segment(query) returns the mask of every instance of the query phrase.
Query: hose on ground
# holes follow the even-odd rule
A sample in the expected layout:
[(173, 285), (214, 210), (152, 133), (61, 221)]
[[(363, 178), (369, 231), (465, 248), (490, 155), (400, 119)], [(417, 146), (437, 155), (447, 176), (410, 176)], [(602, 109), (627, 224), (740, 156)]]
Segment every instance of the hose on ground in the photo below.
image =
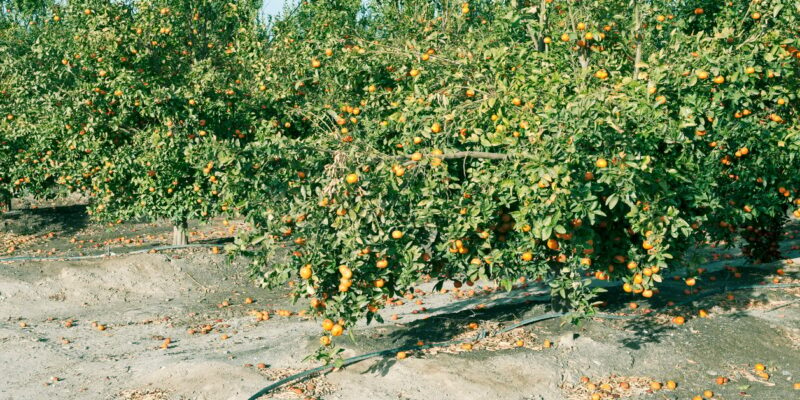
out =
[[(207, 248), (220, 247), (222, 244), (189, 244), (185, 245), (180, 245), (158, 246), (124, 252), (118, 252), (110, 249), (104, 253), (100, 254), (76, 256), (64, 256), (42, 257), (24, 256), (0, 258), (0, 263), (6, 263), (28, 261), (40, 262), (47, 261), (71, 261), (97, 259), (112, 257), (116, 257), (160, 251), (175, 250), (191, 248)], [(118, 251), (125, 248), (117, 248)]]

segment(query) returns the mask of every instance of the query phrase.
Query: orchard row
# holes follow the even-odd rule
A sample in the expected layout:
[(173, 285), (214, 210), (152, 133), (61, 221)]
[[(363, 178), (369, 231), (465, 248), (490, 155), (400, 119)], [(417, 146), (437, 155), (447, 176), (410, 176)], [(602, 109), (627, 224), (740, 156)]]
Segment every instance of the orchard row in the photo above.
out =
[(798, 108), (800, 9), (791, 0), (654, 2), (606, 1), (402, 2), (308, 1), (265, 26), (251, 1), (75, 1), (38, 10), (7, 10), (3, 15), (0, 70), (0, 146), (0, 190), (6, 196), (83, 194), (90, 198), (92, 217), (111, 223), (137, 218), (169, 219), (176, 223), (179, 243), (187, 222), (231, 213), (252, 223), (255, 233), (237, 238), (235, 249), (253, 258), (253, 266), (265, 284), (291, 283), (296, 296), (326, 318), (324, 346), (361, 318), (377, 318), (380, 307), (427, 275), (442, 281), (494, 280), (508, 289), (522, 278), (542, 281), (552, 289), (556, 307), (591, 314), (596, 290), (591, 279), (616, 281), (631, 295), (653, 296), (665, 270), (693, 266), (692, 249), (708, 242), (744, 240), (743, 251), (756, 261), (775, 260), (783, 224), (800, 203)]

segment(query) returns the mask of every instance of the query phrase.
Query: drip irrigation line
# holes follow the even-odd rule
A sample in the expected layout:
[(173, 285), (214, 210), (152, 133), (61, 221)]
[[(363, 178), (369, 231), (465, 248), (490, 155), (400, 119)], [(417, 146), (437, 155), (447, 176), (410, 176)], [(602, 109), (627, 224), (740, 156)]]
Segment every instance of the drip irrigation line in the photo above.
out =
[[(464, 340), (454, 340), (422, 345), (404, 346), (377, 351), (345, 359), (341, 363), (338, 368), (344, 367), (370, 358), (394, 355), (402, 351), (423, 350), (433, 348), (450, 346), (451, 345), (477, 341), (487, 337), (492, 337), (531, 324), (566, 316), (568, 313), (558, 312), (550, 312), (526, 319), (489, 334), (484, 329), (472, 339)], [(325, 365), (301, 372), (274, 382), (248, 398), (248, 400), (255, 400), (290, 383), (303, 380), (309, 376), (326, 373), (335, 370), (336, 366)], [(741, 285), (730, 288), (725, 287), (717, 291), (708, 291), (685, 302), (690, 302), (722, 292), (749, 289), (776, 289), (800, 287), (800, 283), (786, 283), (783, 284)], [(604, 313), (600, 313), (591, 317), (612, 320), (631, 320), (645, 317), (647, 315), (623, 315)]]
[[(422, 345), (411, 345), (382, 350), (348, 358), (342, 361), (338, 367), (330, 365), (316, 367), (282, 379), (271, 384), (247, 399), (254, 400), (266, 395), (274, 390), (293, 382), (301, 380), (312, 375), (326, 373), (334, 369), (343, 367), (371, 358), (384, 356), (395, 355), (399, 352), (403, 351), (422, 350), (433, 348), (450, 346), (451, 345), (477, 341), (487, 337), (491, 337), (506, 331), (499, 331), (489, 335), (485, 330), (481, 330), (476, 336), (470, 339), (460, 340), (454, 340)], [(528, 323), (531, 323), (559, 317), (564, 313), (550, 313), (531, 318)]]
[[(148, 253), (154, 251), (158, 251), (175, 250), (191, 248), (210, 248), (222, 246), (220, 244), (188, 244), (183, 245), (158, 246), (130, 251), (124, 252), (118, 252), (110, 249), (101, 254), (78, 256), (63, 256), (43, 257), (21, 256), (16, 257), (0, 258), (0, 263), (28, 261), (40, 262), (43, 261), (68, 261), (85, 260), (124, 256), (138, 254)], [(118, 250), (125, 248), (117, 248)]]
[(752, 289), (782, 289), (800, 287), (800, 283), (757, 284), (739, 285), (728, 287), (726, 281), (722, 287), (706, 290), (697, 295), (675, 303), (675, 305), (681, 305), (691, 303), (700, 299), (721, 293)]

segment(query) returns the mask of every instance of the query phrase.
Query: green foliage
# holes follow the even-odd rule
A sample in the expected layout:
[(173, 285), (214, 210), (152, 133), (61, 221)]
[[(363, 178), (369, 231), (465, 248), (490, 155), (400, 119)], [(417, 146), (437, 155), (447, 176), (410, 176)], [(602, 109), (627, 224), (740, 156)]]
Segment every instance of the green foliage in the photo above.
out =
[[(274, 29), (272, 43), (253, 83), (269, 85), (268, 95), (284, 110), (267, 139), (288, 150), (269, 153), (282, 155), (251, 179), (276, 189), (272, 198), (242, 205), (260, 232), (240, 240), (240, 247), (254, 250), (254, 265), (268, 283), (278, 284), (294, 278), (297, 298), (311, 298), (314, 310), (348, 327), (363, 317), (372, 318), (387, 299), (403, 294), (423, 276), (462, 282), (488, 278), (510, 288), (521, 276), (547, 283), (564, 305), (580, 314), (591, 312), (595, 290), (588, 278), (620, 280), (628, 291), (650, 295), (666, 269), (690, 266), (686, 251), (709, 240), (734, 240), (742, 233), (776, 228), (768, 217), (782, 216), (797, 195), (797, 158), (797, 37), (794, 33), (800, 11), (788, 1), (726, 5), (716, 2), (536, 2), (443, 3), (409, 2), (373, 2), (366, 10), (325, 2), (308, 3)], [(314, 271), (310, 279), (295, 278), (304, 265)], [(348, 174), (357, 174), (358, 183), (346, 183)], [(276, 254), (288, 254), (285, 262), (275, 262)]]

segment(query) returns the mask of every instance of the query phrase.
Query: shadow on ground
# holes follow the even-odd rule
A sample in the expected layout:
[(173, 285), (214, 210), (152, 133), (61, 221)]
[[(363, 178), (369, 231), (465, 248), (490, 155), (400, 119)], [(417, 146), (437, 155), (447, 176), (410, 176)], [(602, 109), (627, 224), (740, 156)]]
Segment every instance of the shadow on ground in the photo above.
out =
[(68, 205), (43, 208), (33, 208), (14, 210), (6, 213), (0, 214), (0, 226), (4, 232), (8, 232), (23, 235), (37, 235), (50, 232), (57, 232), (67, 235), (71, 235), (87, 227), (90, 223), (90, 219), (87, 213), (85, 205)]

